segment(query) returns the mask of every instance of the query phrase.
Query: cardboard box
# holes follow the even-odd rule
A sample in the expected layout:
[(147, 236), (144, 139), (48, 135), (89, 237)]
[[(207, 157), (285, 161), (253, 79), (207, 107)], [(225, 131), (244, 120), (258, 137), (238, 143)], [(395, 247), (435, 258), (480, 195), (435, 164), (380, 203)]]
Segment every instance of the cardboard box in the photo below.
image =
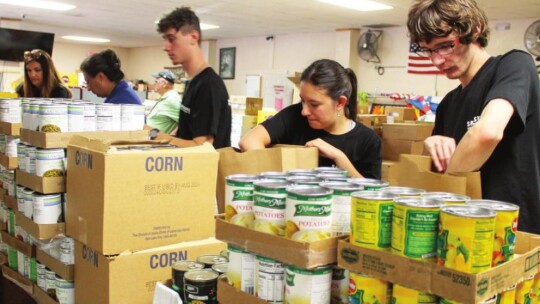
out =
[(49, 296), (47, 292), (43, 291), (37, 284), (34, 284), (33, 293), (34, 298), (36, 299), (38, 303), (43, 304), (57, 304), (60, 303), (56, 301), (51, 297)]
[(44, 177), (31, 174), (22, 171), (18, 169), (16, 171), (16, 184), (21, 185), (43, 194), (47, 194), (62, 193), (66, 192), (66, 176), (50, 177)]
[(394, 175), (393, 173), (394, 171), (392, 168), (398, 163), (394, 161), (383, 160), (382, 162), (381, 175), (381, 179), (384, 181), (388, 181), (395, 176)]
[(358, 105), (357, 108), (357, 114), (369, 114), (369, 110), (370, 106), (368, 105)]
[(424, 141), (417, 141), (394, 139), (390, 139), (382, 138), (382, 150), (383, 160), (398, 161), (401, 154), (407, 154), (422, 155), (424, 147)]
[(402, 107), (390, 106), (386, 106), (384, 112), (386, 116), (392, 115), (394, 118), (394, 122), (412, 121), (416, 120), (416, 114), (414, 109), (412, 108)]
[(255, 115), (244, 115), (242, 119), (242, 127), (241, 136), (243, 136), (253, 128), (257, 125), (257, 116)]
[(63, 263), (57, 259), (51, 256), (48, 253), (38, 248), (36, 250), (36, 259), (42, 264), (43, 264), (56, 273), (57, 275), (66, 280), (74, 280), (74, 265), (67, 265)]
[[(7, 231), (7, 222), (4, 222), (0, 221), (0, 231)], [(1, 241), (1, 236), (0, 239)]]
[(67, 231), (68, 235), (106, 255), (116, 254), (129, 250), (134, 251), (187, 241), (207, 238), (214, 235), (215, 194), (219, 153), (209, 144), (188, 148), (149, 150), (117, 150), (120, 146), (109, 142), (74, 136), (68, 146), (68, 166), (69, 170), (67, 185), (69, 212), (67, 212)]
[(4, 203), (5, 203), (7, 207), (13, 210), (18, 210), (18, 204), (17, 199), (10, 196), (6, 193), (3, 197)]
[(383, 126), (383, 139), (395, 139), (417, 141), (422, 141), (428, 137), (431, 136), (434, 125), (432, 124), (401, 123), (392, 123), (394, 124), (385, 123)]
[(236, 304), (240, 303), (245, 304), (267, 304), (270, 303), (257, 297), (241, 291), (236, 290), (232, 285), (229, 285), (226, 279), (218, 279), (218, 285), (217, 289), (218, 289), (217, 299), (220, 304)]
[(399, 284), (406, 287), (424, 291), (465, 304), (473, 304), (497, 294), (528, 277), (538, 273), (540, 252), (540, 236), (531, 234), (518, 232), (516, 240), (516, 255), (514, 259), (493, 269), (477, 274), (471, 274), (447, 268), (433, 263), (415, 260), (387, 252), (370, 249), (353, 245), (345, 240), (340, 241), (338, 247), (338, 266), (352, 271), (364, 273), (390, 282)]
[(16, 210), (15, 214), (17, 226), (18, 225), (21, 227), (29, 234), (38, 239), (49, 239), (54, 237), (60, 234), (65, 234), (65, 223), (47, 224), (38, 224), (24, 215), (24, 214)]
[(13, 270), (6, 265), (5, 264), (1, 266), (3, 275), (4, 277), (12, 282), (18, 286), (23, 290), (30, 295), (33, 295), (33, 287), (34, 285), (32, 281), (26, 277)]
[(226, 222), (223, 215), (216, 216), (216, 238), (241, 249), (280, 261), (284, 263), (306, 269), (327, 265), (337, 261), (336, 254), (337, 242), (340, 238), (336, 237), (314, 242), (301, 242), (274, 235), (269, 234)]
[(2, 153), (0, 153), (0, 165), (1, 165), (7, 169), (12, 170), (18, 168), (18, 166), (17, 157), (9, 157)]
[(8, 135), (13, 136), (19, 136), (20, 134), (20, 130), (22, 127), (22, 123), (14, 123), (4, 122), (0, 121), (0, 134)]
[(36, 247), (33, 245), (28, 244), (17, 238), (10, 235), (8, 232), (4, 231), (0, 231), (1, 236), (2, 238), (2, 242), (14, 248), (18, 251), (30, 257), (35, 257), (36, 255)]
[(356, 118), (356, 122), (364, 125), (368, 127), (371, 127), (380, 125), (384, 123), (386, 123), (386, 116), (384, 115), (370, 114), (357, 114)]
[[(0, 252), (0, 265), (3, 265), (8, 263), (8, 259), (7, 255), (3, 254), (5, 253)], [(0, 238), (1, 240), (1, 235)]]
[(213, 238), (203, 240), (187, 242), (156, 248), (135, 252), (127, 252), (113, 256), (106, 256), (79, 242), (75, 242), (75, 261), (76, 265), (75, 280), (76, 284), (75, 293), (75, 300), (76, 304), (93, 303), (98, 303), (102, 304), (113, 303), (147, 304), (152, 302), (156, 282), (165, 283), (172, 278), (171, 266), (178, 260), (195, 260), (198, 256), (206, 254), (217, 254), (226, 248), (226, 244), (220, 242)]
[(263, 109), (263, 99), (261, 98), (247, 97), (246, 100), (246, 105), (245, 114), (248, 115), (257, 115), (259, 111)]
[(273, 116), (278, 112), (274, 110), (261, 110), (256, 114), (257, 116), (257, 124), (260, 124)]
[(112, 141), (125, 140), (147, 140), (149, 137), (149, 130), (129, 131), (106, 131), (84, 132), (68, 132), (58, 133), (42, 132), (25, 129), (21, 129), (20, 133), (21, 140), (33, 146), (40, 148), (67, 148), (70, 138), (76, 135), (94, 139), (100, 139)]

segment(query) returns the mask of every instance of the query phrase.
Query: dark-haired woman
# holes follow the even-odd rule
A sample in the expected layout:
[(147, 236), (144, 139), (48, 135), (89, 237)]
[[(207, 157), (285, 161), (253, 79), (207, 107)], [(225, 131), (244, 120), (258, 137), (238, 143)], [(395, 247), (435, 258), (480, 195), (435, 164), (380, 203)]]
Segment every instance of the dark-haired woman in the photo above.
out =
[(381, 175), (381, 167), (382, 159), (380, 138), (370, 129), (355, 122), (357, 102), (357, 81), (356, 76), (352, 70), (343, 68), (339, 63), (331, 60), (324, 59), (316, 61), (303, 71), (301, 78), (300, 91), (301, 103), (291, 105), (284, 109), (274, 116), (253, 129), (240, 140), (240, 148), (244, 151), (263, 148), (276, 144), (285, 144), (304, 145), (318, 148), (320, 157), (319, 166), (335, 166), (347, 170), (350, 176), (380, 179)]
[(91, 56), (85, 59), (81, 64), (80, 68), (83, 73), (89, 90), (99, 97), (105, 97), (104, 103), (121, 104), (141, 104), (139, 97), (124, 78), (124, 74), (121, 69), (121, 65), (120, 60), (113, 50), (107, 49)]
[(33, 49), (35, 50), (24, 52), (24, 82), (21, 86), (17, 88), (17, 92), (20, 97), (49, 98), (71, 98), (73, 93), (63, 84), (50, 56), (47, 52), (39, 49)]

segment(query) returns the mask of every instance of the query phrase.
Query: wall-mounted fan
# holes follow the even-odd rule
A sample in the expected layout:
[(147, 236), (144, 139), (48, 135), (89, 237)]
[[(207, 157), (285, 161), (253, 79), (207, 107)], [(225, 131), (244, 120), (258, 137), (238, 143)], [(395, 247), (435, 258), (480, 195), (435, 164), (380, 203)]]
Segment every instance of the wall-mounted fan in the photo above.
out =
[[(537, 20), (530, 25), (525, 32), (524, 36), (524, 40), (525, 46), (530, 53), (536, 57), (536, 61), (540, 61), (540, 20)], [(537, 65), (537, 69), (540, 74), (540, 65)]]
[(364, 60), (368, 62), (381, 63), (379, 56), (377, 54), (378, 42), (377, 42), (382, 33), (382, 30), (368, 30), (361, 35), (359, 39), (357, 47), (357, 51), (360, 57)]

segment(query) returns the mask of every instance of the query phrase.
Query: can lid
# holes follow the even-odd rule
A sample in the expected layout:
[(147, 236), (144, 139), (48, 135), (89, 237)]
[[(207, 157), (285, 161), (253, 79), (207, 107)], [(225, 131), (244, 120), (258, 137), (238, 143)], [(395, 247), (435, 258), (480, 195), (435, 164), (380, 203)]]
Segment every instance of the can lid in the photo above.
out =
[(196, 261), (207, 265), (211, 265), (224, 262), (228, 262), (228, 260), (227, 258), (220, 255), (201, 255), (203, 256), (199, 256)]
[(387, 187), (389, 184), (389, 182), (384, 181), (375, 179), (363, 178), (349, 178), (348, 181), (352, 183), (358, 184), (364, 186), (374, 186)]
[(426, 192), (425, 190), (417, 188), (405, 187), (394, 186), (390, 186), (380, 190), (383, 192), (390, 193), (391, 193), (399, 195), (420, 195)]
[(254, 182), (254, 188), (255, 190), (260, 189), (285, 189), (288, 187), (294, 185), (290, 182), (285, 180), (273, 179), (266, 179), (262, 180), (259, 180)]
[(515, 204), (510, 203), (501, 201), (493, 200), (476, 199), (474, 200), (469, 200), (467, 204), (490, 209), (497, 211), (517, 211), (519, 210), (519, 206)]
[(227, 273), (228, 267), (228, 263), (226, 262), (222, 262), (224, 263), (219, 263), (212, 265), (211, 269), (219, 273), (220, 274)]
[(399, 197), (394, 199), (395, 204), (403, 205), (411, 207), (415, 207), (433, 209), (438, 209), (443, 206), (444, 206), (444, 200), (438, 198), (420, 197)]
[(201, 263), (195, 261), (189, 260), (185, 260), (181, 261), (177, 261), (177, 262), (173, 264), (172, 269), (178, 271), (182, 271), (184, 272), (195, 269), (204, 269), (205, 265)]
[(313, 185), (295, 185), (287, 188), (287, 193), (304, 196), (311, 197), (323, 196), (332, 194), (332, 190), (324, 187)]
[(333, 190), (348, 191), (358, 191), (363, 190), (363, 186), (357, 184), (344, 181), (328, 181), (320, 184), (321, 187), (325, 187)]
[(496, 216), (496, 212), (494, 210), (475, 206), (468, 204), (464, 205), (448, 205), (441, 207), (441, 212), (442, 212), (463, 217), (480, 218), (492, 218)]
[(210, 269), (201, 269), (199, 270), (193, 270), (187, 271), (184, 275), (184, 280), (197, 281), (203, 282), (204, 281), (209, 281), (217, 279), (219, 275), (218, 273)]
[(351, 196), (357, 198), (361, 199), (374, 200), (393, 200), (393, 199), (398, 197), (398, 195), (393, 193), (389, 193), (378, 191), (356, 191), (351, 194)]
[(259, 178), (255, 175), (249, 174), (232, 174), (234, 175), (230, 175), (226, 176), (226, 180), (230, 181), (245, 182), (253, 182), (257, 180)]

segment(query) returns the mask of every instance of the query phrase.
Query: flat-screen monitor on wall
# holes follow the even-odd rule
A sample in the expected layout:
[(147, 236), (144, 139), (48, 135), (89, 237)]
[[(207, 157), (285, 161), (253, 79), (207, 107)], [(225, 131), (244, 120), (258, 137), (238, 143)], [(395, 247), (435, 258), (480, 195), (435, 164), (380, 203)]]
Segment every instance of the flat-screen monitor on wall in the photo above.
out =
[(34, 49), (41, 49), (47, 52), (52, 56), (52, 53), (54, 41), (54, 34), (50, 33), (21, 30), (2, 28), (0, 28), (0, 60), (9, 61), (23, 61), (24, 59), (23, 55), (25, 51), (30, 51)]

